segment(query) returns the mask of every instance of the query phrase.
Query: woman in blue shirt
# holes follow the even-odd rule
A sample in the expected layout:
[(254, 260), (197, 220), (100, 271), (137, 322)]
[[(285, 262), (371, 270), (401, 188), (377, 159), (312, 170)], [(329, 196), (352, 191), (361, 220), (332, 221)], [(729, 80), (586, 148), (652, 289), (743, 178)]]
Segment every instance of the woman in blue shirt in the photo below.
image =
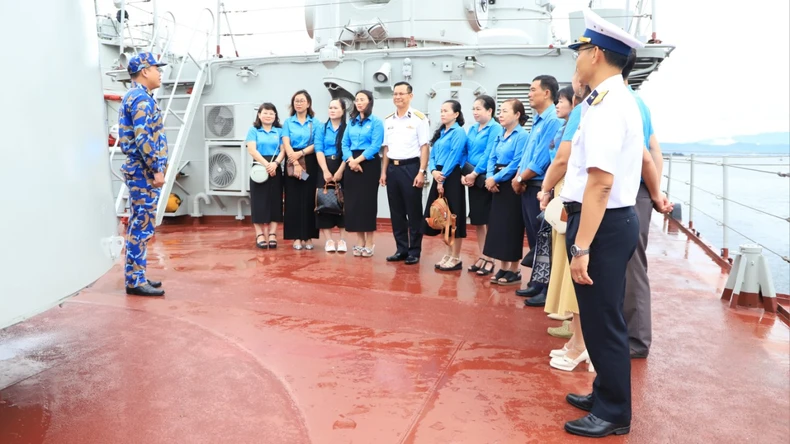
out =
[(469, 203), (469, 216), (470, 224), (475, 226), (480, 256), (474, 265), (468, 266), (468, 271), (475, 272), (482, 277), (493, 272), (494, 264), (490, 257), (483, 255), (492, 198), (492, 193), (486, 189), (484, 183), (491, 151), (497, 139), (503, 132), (502, 126), (494, 118), (496, 103), (492, 97), (485, 95), (480, 95), (473, 104), (473, 115), (476, 122), (467, 132), (468, 140), (467, 144), (468, 158), (465, 167), (465, 175), (461, 177), (462, 184), (468, 187)]
[(279, 166), (284, 157), (284, 153), (281, 149), (281, 137), (282, 129), (276, 107), (270, 103), (263, 103), (259, 108), (253, 125), (249, 130), (245, 141), (248, 152), (255, 162), (264, 166), (269, 174), (269, 178), (261, 184), (250, 179), (250, 199), (252, 220), (256, 234), (256, 243), (259, 248), (277, 248), (276, 234), (278, 222), (283, 222), (282, 179), (282, 170)]
[[(432, 147), (429, 159), (429, 169), (434, 179), (429, 192), (424, 217), (430, 217), (430, 205), (442, 194), (446, 200), (450, 210), (456, 217), (455, 241), (452, 246), (446, 246), (446, 254), (434, 267), (443, 271), (454, 271), (462, 269), (462, 262), (460, 258), (462, 239), (466, 237), (466, 204), (465, 191), (461, 182), (461, 169), (466, 161), (467, 154), (466, 149), (467, 137), (462, 127), (465, 122), (461, 108), (461, 104), (455, 100), (448, 100), (442, 104), (440, 113), (441, 125), (435, 132), (431, 140)], [(423, 234), (430, 236), (435, 236), (443, 232), (432, 228), (424, 220), (423, 225)]]
[[(319, 239), (319, 233), (316, 227), (315, 212), (315, 203), (316, 181), (319, 170), (314, 147), (314, 141), (317, 123), (313, 118), (314, 114), (311, 97), (305, 90), (299, 90), (292, 96), (290, 108), (291, 116), (283, 124), (282, 144), (289, 163), (294, 165), (294, 176), (287, 176), (284, 181), (285, 199), (284, 226), (284, 238), (294, 240), (293, 248), (297, 250), (304, 248), (308, 250), (313, 250), (312, 239)], [(302, 175), (306, 172), (307, 176)]]
[(343, 161), (347, 163), (344, 174), (344, 205), (346, 232), (357, 232), (358, 242), (353, 248), (353, 256), (372, 257), (374, 250), (374, 234), (376, 226), (379, 180), (381, 173), (381, 158), (379, 154), (384, 138), (384, 126), (382, 120), (372, 114), (374, 101), (371, 91), (361, 90), (355, 96), (355, 107), (351, 114), (350, 122), (345, 132), (342, 143)]
[[(339, 99), (330, 100), (328, 113), (329, 117), (326, 123), (319, 126), (315, 140), (315, 148), (317, 161), (321, 171), (317, 179), (317, 192), (322, 192), (325, 184), (338, 184), (342, 185), (342, 181), (345, 165), (342, 161), (342, 141), (346, 127), (346, 106), (344, 101)], [(316, 225), (322, 232), (326, 240), (325, 252), (347, 252), (347, 247), (342, 234), (344, 223), (343, 215), (316, 213)], [(340, 229), (340, 240), (336, 244), (332, 237), (332, 230), (335, 226)]]
[[(554, 368), (571, 371), (576, 367), (573, 361), (586, 351), (586, 345), (581, 328), (578, 304), (569, 266), (565, 234), (553, 231), (552, 264), (544, 311), (551, 314), (565, 316), (570, 313), (573, 317), (570, 324), (566, 327), (572, 335), (569, 341), (560, 349), (552, 350), (550, 364)], [(553, 190), (553, 198), (558, 199), (562, 189), (573, 138), (581, 120), (581, 101), (591, 93), (589, 86), (582, 87), (574, 74), (572, 93), (574, 88), (578, 93), (569, 98), (566, 89), (561, 90), (557, 111), (558, 116), (566, 120), (563, 130), (558, 131), (558, 137), (555, 137), (555, 147), (551, 164), (547, 172), (541, 190)], [(552, 197), (552, 192), (542, 192), (537, 194), (541, 201), (541, 209), (545, 209)], [(592, 372), (592, 366), (588, 363), (588, 369)], [(555, 333), (566, 333), (561, 330)]]
[(529, 134), (523, 127), (528, 119), (523, 103), (516, 99), (505, 100), (500, 108), (499, 121), (505, 133), (498, 137), (490, 154), (487, 171), (486, 188), (493, 193), (488, 228), (483, 254), (500, 261), (501, 268), (491, 280), (493, 284), (508, 285), (516, 285), (520, 283), (521, 277), (518, 267), (522, 257), (525, 232), (520, 196), (516, 194), (509, 182), (515, 175), (524, 152)]

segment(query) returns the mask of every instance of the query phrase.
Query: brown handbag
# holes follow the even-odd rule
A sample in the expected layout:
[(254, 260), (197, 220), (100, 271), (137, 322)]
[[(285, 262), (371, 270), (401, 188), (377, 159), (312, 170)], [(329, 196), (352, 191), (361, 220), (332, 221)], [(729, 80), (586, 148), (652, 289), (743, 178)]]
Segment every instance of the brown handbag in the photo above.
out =
[[(286, 175), (292, 177), (296, 177), (295, 172), (295, 168), (294, 163), (289, 161), (286, 165)], [(309, 128), (310, 136), (307, 147), (311, 145), (313, 141), (313, 126), (312, 121), (309, 121)], [(297, 161), (302, 170), (306, 172), (306, 164), (303, 157)]]
[(444, 232), (444, 241), (446, 245), (451, 246), (454, 244), (456, 225), (456, 216), (450, 210), (447, 200), (444, 198), (443, 193), (440, 193), (435, 201), (431, 204), (429, 213), (430, 217), (425, 218), (428, 224), (431, 228)]

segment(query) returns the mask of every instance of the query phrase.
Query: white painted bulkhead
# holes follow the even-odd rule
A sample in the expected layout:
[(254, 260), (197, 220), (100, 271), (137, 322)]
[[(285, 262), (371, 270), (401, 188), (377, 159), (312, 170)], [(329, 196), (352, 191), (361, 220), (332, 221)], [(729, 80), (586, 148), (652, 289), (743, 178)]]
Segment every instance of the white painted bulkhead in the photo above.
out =
[(121, 249), (117, 223), (111, 191), (100, 64), (93, 2), (89, 0), (47, 0), (35, 2), (2, 2), (0, 16), (8, 18), (0, 32), (3, 41), (14, 42), (5, 49), (6, 67), (2, 71), (4, 113), (0, 123), (0, 133), (6, 135), (3, 150), (6, 162), (0, 181), (4, 193), (0, 223), (0, 278), (3, 288), (0, 294), (0, 328), (16, 323), (48, 309), (92, 283), (110, 269)]

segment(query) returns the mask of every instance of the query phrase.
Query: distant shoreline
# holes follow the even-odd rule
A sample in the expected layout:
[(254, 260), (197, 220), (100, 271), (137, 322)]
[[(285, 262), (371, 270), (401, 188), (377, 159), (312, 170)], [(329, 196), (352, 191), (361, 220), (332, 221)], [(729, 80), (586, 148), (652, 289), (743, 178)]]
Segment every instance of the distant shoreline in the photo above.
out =
[(758, 156), (762, 155), (781, 156), (786, 156), (790, 157), (790, 145), (771, 145), (740, 143), (736, 143), (728, 145), (716, 145), (697, 143), (661, 143), (661, 149), (665, 154), (675, 156), (680, 156), (692, 154), (719, 155), (723, 156), (732, 155), (747, 155)]

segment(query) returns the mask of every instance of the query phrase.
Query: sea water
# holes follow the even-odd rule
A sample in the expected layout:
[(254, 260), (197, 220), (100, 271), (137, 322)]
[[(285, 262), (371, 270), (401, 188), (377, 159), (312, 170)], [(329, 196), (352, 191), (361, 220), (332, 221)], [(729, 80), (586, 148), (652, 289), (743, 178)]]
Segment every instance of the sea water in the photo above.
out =
[[(790, 174), (790, 152), (786, 155), (726, 155), (728, 164), (727, 191), (724, 190), (722, 162), (725, 155), (706, 154), (694, 155), (694, 211), (690, 213), (690, 182), (691, 164), (689, 155), (678, 156), (665, 151), (665, 156), (672, 156), (671, 179), (666, 178), (670, 173), (669, 158), (664, 159), (662, 190), (666, 191), (668, 185), (671, 202), (682, 204), (682, 218), (685, 226), (692, 216), (694, 228), (700, 232), (700, 237), (717, 249), (724, 247), (724, 230), (728, 231), (728, 247), (731, 253), (737, 252), (742, 244), (758, 244), (763, 246), (763, 254), (769, 266), (777, 293), (790, 294), (790, 264), (781, 257), (790, 257), (790, 177), (784, 177), (777, 173)], [(728, 198), (728, 219), (725, 228), (723, 214), (723, 195)]]

